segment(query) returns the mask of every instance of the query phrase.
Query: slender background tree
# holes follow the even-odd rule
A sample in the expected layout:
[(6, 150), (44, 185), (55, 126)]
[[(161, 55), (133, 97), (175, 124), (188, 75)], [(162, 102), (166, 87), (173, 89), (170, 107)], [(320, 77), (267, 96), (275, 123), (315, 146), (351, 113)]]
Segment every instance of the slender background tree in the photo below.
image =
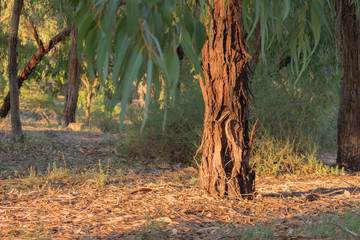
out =
[(80, 62), (78, 58), (77, 51), (77, 45), (78, 31), (75, 23), (72, 23), (71, 32), (71, 43), (69, 57), (70, 60), (69, 65), (69, 72), (67, 90), (65, 98), (66, 98), (65, 105), (64, 116), (64, 120), (66, 127), (70, 123), (74, 123), (76, 120), (76, 111), (78, 99), (79, 86), (80, 82)]
[(9, 45), (8, 56), (9, 62), (8, 66), (9, 76), (10, 101), (12, 107), (11, 116), (11, 121), (13, 138), (18, 141), (24, 138), (24, 134), (23, 134), (21, 125), (19, 109), (19, 87), (17, 79), (18, 66), (17, 59), (18, 32), (19, 20), (23, 3), (23, 0), (15, 0), (12, 14), (11, 21), (9, 39)]
[[(48, 52), (54, 48), (54, 47), (62, 42), (70, 35), (70, 31), (69, 29), (65, 29), (65, 30), (61, 32), (54, 37), (44, 45), (44, 52), (43, 49), (38, 49), (34, 55), (31, 58), (27, 64), (17, 77), (17, 82), (19, 90), (20, 89), (24, 83), (34, 71), (39, 64)], [(0, 118), (5, 118), (10, 110), (11, 106), (10, 101), (10, 90), (4, 98), (3, 103), (0, 109)]]

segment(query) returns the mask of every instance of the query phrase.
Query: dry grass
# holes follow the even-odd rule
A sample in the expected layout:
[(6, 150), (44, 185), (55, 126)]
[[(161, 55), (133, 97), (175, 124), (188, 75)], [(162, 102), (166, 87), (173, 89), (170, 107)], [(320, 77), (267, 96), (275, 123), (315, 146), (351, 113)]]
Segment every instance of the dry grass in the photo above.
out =
[[(179, 165), (150, 165), (135, 167), (131, 162), (127, 168), (110, 167), (102, 172), (96, 169), (99, 159), (111, 156), (116, 157), (116, 152), (102, 143), (106, 135), (76, 132), (68, 135), (64, 133), (59, 140), (72, 144), (75, 138), (79, 146), (70, 152), (71, 148), (63, 148), (63, 154), (70, 157), (71, 153), (86, 156), (88, 166), (91, 162), (95, 167), (92, 171), (106, 177), (104, 184), (96, 184), (100, 181), (94, 175), (81, 173), (54, 171), (54, 168), (45, 175), (34, 174), (32, 176), (4, 178), (0, 183), (0, 239), (240, 239), (241, 232), (236, 231), (243, 226), (273, 226), (274, 231), (270, 237), (274, 239), (298, 239), (307, 237), (294, 230), (304, 228), (309, 221), (315, 221), (324, 213), (340, 215), (349, 210), (360, 210), (360, 175), (355, 173), (338, 176), (284, 176), (276, 178), (261, 177), (256, 179), (256, 193), (253, 200), (238, 201), (209, 197), (198, 187), (197, 170), (191, 167), (183, 168)], [(6, 165), (7, 157), (15, 153), (0, 153), (1, 164)], [(30, 137), (39, 132), (26, 132)], [(40, 157), (44, 153), (39, 151), (35, 153)], [(89, 154), (91, 148), (94, 155)]]
[(83, 178), (58, 180), (45, 182), (37, 182), (33, 187), (22, 190), (16, 189), (24, 180), (16, 179), (2, 181), (0, 187), (0, 222), (1, 238), (31, 238), (42, 237), (68, 239), (82, 238), (83, 239), (126, 239), (139, 233), (150, 224), (157, 222), (161, 233), (172, 239), (217, 239), (229, 235), (233, 228), (245, 225), (263, 224), (268, 225), (275, 224), (277, 237), (288, 236), (288, 229), (305, 223), (310, 218), (314, 220), (322, 213), (342, 213), (349, 209), (359, 209), (360, 193), (358, 187), (360, 180), (360, 175), (331, 177), (305, 178), (293, 177), (289, 179), (269, 179), (265, 178), (257, 179), (257, 192), (254, 200), (234, 201), (209, 197), (194, 184), (192, 179), (198, 175), (194, 168), (174, 169), (168, 166), (156, 166), (124, 172), (122, 176), (111, 177), (108, 184), (102, 187), (90, 184)]

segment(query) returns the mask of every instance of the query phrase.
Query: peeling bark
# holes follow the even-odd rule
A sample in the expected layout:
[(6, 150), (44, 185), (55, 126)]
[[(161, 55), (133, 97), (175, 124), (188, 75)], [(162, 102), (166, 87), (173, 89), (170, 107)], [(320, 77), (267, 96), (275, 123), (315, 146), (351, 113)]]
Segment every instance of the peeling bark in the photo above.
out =
[(204, 81), (200, 83), (205, 103), (205, 109), (204, 130), (202, 144), (202, 157), (200, 169), (200, 179), (202, 187), (208, 194), (238, 199), (244, 197), (250, 197), (255, 189), (255, 173), (249, 165), (251, 145), (255, 132), (249, 137), (248, 117), (249, 99), (249, 93), (248, 80), (246, 72), (246, 64), (250, 56), (243, 40), (244, 36), (241, 11), (242, 1), (229, 0), (227, 10), (225, 9), (226, 1), (220, 0), (214, 0), (213, 11), (210, 12), (212, 21), (211, 44), (207, 41), (202, 51), (203, 61)]

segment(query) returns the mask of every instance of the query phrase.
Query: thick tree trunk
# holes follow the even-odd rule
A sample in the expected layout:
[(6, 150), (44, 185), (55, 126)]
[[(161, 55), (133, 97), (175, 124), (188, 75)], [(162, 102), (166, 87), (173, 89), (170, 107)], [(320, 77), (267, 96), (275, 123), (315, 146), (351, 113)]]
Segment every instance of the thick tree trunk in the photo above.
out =
[(78, 98), (78, 94), (80, 81), (80, 65), (79, 60), (77, 54), (77, 43), (78, 33), (77, 28), (73, 22), (71, 32), (70, 60), (68, 83), (68, 86), (66, 96), (66, 100), (64, 114), (64, 119), (66, 127), (70, 123), (74, 123), (76, 120), (76, 110)]
[[(28, 63), (22, 71), (17, 77), (17, 81), (19, 88), (20, 89), (23, 83), (30, 75), (41, 61), (46, 54), (55, 46), (59, 43), (65, 40), (70, 34), (70, 31), (71, 30), (67, 29), (57, 35), (44, 45), (44, 51), (40, 49), (33, 55)], [(0, 109), (0, 118), (5, 118), (10, 110), (11, 107), (10, 102), (10, 92), (8, 92)]]
[(22, 130), (20, 118), (19, 107), (19, 87), (17, 83), (17, 74), (18, 70), (17, 57), (18, 28), (19, 24), (19, 20), (23, 3), (23, 0), (15, 0), (12, 15), (10, 27), (9, 41), (8, 46), (8, 55), (9, 63), (8, 61), (9, 80), (10, 102), (13, 107), (11, 113), (11, 121), (13, 138), (17, 141), (22, 139), (24, 136)]
[(355, 4), (350, 5), (350, 0), (336, 0), (336, 9), (340, 22), (340, 29), (343, 54), (343, 75), (340, 86), (340, 105), (338, 117), (338, 145), (337, 162), (339, 165), (351, 170), (360, 171), (360, 58), (359, 53), (360, 42), (359, 33), (359, 23), (357, 19), (356, 8)]
[(206, 108), (205, 109), (204, 130), (202, 144), (202, 157), (200, 169), (200, 180), (203, 189), (211, 195), (217, 195), (221, 197), (239, 198), (251, 195), (255, 189), (255, 172), (249, 167), (250, 150), (252, 140), (248, 133), (248, 81), (245, 66), (250, 56), (243, 41), (242, 10), (242, 1), (236, 0), (229, 0), (227, 10), (225, 8), (226, 0), (214, 0), (213, 12), (210, 12), (212, 20), (211, 46), (207, 40), (202, 52), (203, 59), (204, 81), (201, 85)]

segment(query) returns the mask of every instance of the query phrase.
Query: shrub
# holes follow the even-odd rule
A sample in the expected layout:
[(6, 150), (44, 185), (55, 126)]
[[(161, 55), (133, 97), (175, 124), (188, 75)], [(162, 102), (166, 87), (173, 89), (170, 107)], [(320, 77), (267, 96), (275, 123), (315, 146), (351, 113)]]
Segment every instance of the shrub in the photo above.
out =
[(141, 126), (143, 119), (143, 108), (132, 106), (129, 109), (129, 118), (132, 124), (125, 129), (126, 140), (119, 144), (119, 151), (126, 155), (136, 156), (140, 156), (149, 160), (154, 159), (166, 162), (180, 162), (188, 164), (193, 162), (193, 157), (200, 144), (202, 134), (204, 107), (198, 80), (192, 73), (189, 62), (182, 62), (182, 72), (179, 85), (176, 96), (175, 103), (168, 108), (165, 126), (165, 131), (162, 131), (165, 109), (165, 104), (163, 99), (152, 99), (149, 106), (148, 116), (144, 130), (140, 133)]

